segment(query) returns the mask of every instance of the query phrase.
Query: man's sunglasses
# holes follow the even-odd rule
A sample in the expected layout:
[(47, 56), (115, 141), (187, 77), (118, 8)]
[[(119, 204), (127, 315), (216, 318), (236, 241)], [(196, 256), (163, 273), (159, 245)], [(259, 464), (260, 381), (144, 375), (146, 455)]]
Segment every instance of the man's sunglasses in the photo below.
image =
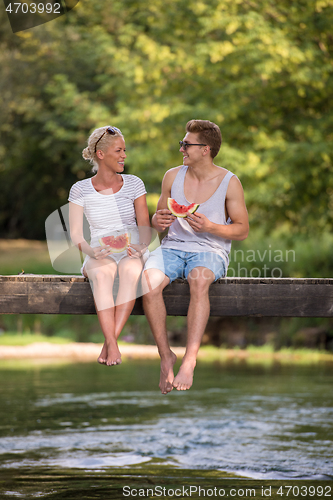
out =
[(186, 149), (190, 146), (207, 146), (207, 144), (200, 144), (188, 143), (183, 141), (179, 141), (180, 147), (182, 147), (186, 152)]
[(109, 126), (100, 137), (95, 144), (95, 154), (97, 150), (97, 145), (98, 143), (106, 133), (109, 133), (111, 135), (116, 135), (117, 132), (121, 134), (121, 132), (117, 127), (113, 127)]

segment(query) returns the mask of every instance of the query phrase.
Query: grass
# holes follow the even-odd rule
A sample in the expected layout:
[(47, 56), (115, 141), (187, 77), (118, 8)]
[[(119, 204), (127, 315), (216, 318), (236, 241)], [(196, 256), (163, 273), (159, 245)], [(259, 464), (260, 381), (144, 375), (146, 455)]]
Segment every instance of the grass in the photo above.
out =
[[(202, 362), (216, 362), (214, 361), (225, 362), (229, 361), (238, 362), (244, 362), (251, 364), (270, 365), (277, 362), (283, 364), (289, 364), (306, 365), (320, 363), (333, 363), (333, 353), (303, 348), (299, 349), (285, 348), (275, 351), (272, 345), (267, 344), (263, 346), (250, 346), (245, 349), (235, 348), (233, 349), (219, 348), (212, 346), (204, 346), (200, 348), (198, 359)], [(73, 341), (72, 340), (54, 336), (50, 337), (43, 335), (26, 333), (18, 334), (13, 332), (0, 335), (0, 346), (23, 346), (35, 343), (45, 342), (57, 344), (65, 344)], [(121, 345), (134, 345), (119, 341)]]
[(42, 343), (44, 342), (56, 344), (66, 344), (72, 342), (71, 339), (54, 336), (47, 336), (40, 334), (32, 334), (28, 333), (18, 334), (15, 332), (7, 332), (4, 334), (0, 335), (0, 345), (5, 346), (24, 346), (29, 345), (33, 343)]
[[(333, 240), (333, 235), (326, 233), (319, 238), (305, 239), (298, 237), (289, 242), (287, 235), (275, 234), (266, 235), (257, 229), (252, 229), (247, 240), (240, 242), (234, 241), (232, 246), (228, 276), (251, 276), (252, 271), (255, 278), (260, 270), (260, 277), (265, 277), (263, 269), (264, 264), (267, 268), (267, 276), (271, 276), (268, 269), (279, 268), (275, 271), (279, 277), (280, 268), (283, 277), (333, 277), (333, 255), (331, 251)], [(20, 239), (0, 239), (0, 245), (1, 261), (0, 274), (18, 274), (22, 272), (36, 274), (60, 274), (52, 268), (46, 241), (39, 241)], [(152, 195), (150, 200), (153, 206), (156, 202), (156, 195)]]
[(0, 245), (1, 261), (0, 274), (5, 275), (18, 274), (22, 272), (36, 274), (57, 274), (52, 267), (46, 242), (20, 239), (7, 239), (9, 240), (0, 239)]
[(272, 345), (266, 344), (262, 346), (249, 346), (245, 349), (236, 348), (232, 349), (217, 348), (213, 346), (207, 346), (201, 347), (198, 357), (201, 361), (207, 362), (232, 360), (245, 361), (248, 363), (273, 364), (275, 361), (283, 364), (304, 364), (304, 365), (324, 362), (333, 363), (333, 353), (329, 353), (325, 351), (303, 348), (299, 349), (289, 348), (282, 348), (276, 352)]

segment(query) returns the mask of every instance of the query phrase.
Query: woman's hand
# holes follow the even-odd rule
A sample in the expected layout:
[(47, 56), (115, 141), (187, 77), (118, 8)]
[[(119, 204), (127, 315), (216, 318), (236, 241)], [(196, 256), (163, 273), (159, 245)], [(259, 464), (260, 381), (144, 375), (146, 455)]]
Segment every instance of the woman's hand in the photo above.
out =
[(161, 209), (156, 211), (155, 216), (155, 220), (157, 224), (163, 231), (167, 228), (171, 226), (171, 225), (176, 219), (176, 218), (171, 212), (169, 209)]
[(109, 246), (108, 245), (106, 246), (100, 246), (92, 248), (92, 250), (93, 254), (89, 256), (97, 260), (99, 260), (103, 259), (112, 253), (112, 252)]
[(130, 244), (127, 250), (127, 253), (129, 257), (134, 258), (141, 258), (148, 249), (147, 245), (145, 244)]

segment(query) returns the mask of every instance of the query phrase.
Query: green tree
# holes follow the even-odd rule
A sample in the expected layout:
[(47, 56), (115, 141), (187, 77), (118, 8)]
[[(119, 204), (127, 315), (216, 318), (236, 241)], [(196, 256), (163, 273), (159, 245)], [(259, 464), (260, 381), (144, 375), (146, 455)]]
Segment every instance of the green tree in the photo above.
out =
[(177, 141), (183, 137), (185, 124), (191, 117), (213, 120), (221, 126), (224, 142), (216, 163), (235, 172), (243, 182), (252, 225), (262, 225), (269, 231), (279, 229), (290, 234), (330, 231), (333, 223), (332, 128), (331, 97), (333, 90), (333, 71), (332, 50), (333, 0), (272, 1), (264, 0), (153, 0), (147, 3), (135, 0), (89, 2), (81, 0), (77, 7), (67, 15), (44, 25), (13, 35), (1, 9), (0, 96), (0, 199), (1, 235), (44, 239), (44, 219), (55, 209), (66, 202), (71, 184), (89, 174), (89, 167), (80, 156), (87, 137), (92, 128), (109, 123), (120, 127), (124, 131), (128, 146), (127, 170), (142, 177), (149, 192), (159, 191), (162, 177), (167, 169), (180, 163)]

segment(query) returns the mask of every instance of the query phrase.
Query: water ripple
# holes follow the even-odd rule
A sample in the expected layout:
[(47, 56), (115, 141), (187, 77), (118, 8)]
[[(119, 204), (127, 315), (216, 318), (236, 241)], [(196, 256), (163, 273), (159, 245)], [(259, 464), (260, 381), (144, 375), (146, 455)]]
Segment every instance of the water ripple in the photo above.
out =
[[(0, 437), (0, 453), (4, 456), (3, 467), (17, 467), (31, 465), (43, 465), (97, 469), (112, 466), (127, 466), (152, 461), (183, 468), (202, 469), (217, 469), (258, 479), (301, 478), (326, 478), (331, 476), (332, 470), (329, 461), (333, 454), (330, 450), (332, 442), (326, 435), (320, 435), (320, 430), (325, 429), (332, 434), (332, 408), (307, 404), (304, 396), (243, 395), (232, 391), (211, 389), (207, 391), (192, 391), (191, 395), (174, 393), (163, 399), (154, 391), (97, 393), (78, 395), (68, 393), (39, 399), (35, 403), (36, 409), (61, 410), (66, 416), (66, 408), (73, 415), (79, 407), (82, 415), (89, 414), (89, 408), (104, 412), (98, 424), (80, 420), (79, 424), (68, 416), (59, 422), (57, 430), (51, 429), (35, 430), (24, 436)], [(130, 421), (121, 420), (113, 414), (117, 407), (128, 407)], [(143, 410), (148, 412), (157, 405), (162, 408), (159, 416), (141, 415)]]

